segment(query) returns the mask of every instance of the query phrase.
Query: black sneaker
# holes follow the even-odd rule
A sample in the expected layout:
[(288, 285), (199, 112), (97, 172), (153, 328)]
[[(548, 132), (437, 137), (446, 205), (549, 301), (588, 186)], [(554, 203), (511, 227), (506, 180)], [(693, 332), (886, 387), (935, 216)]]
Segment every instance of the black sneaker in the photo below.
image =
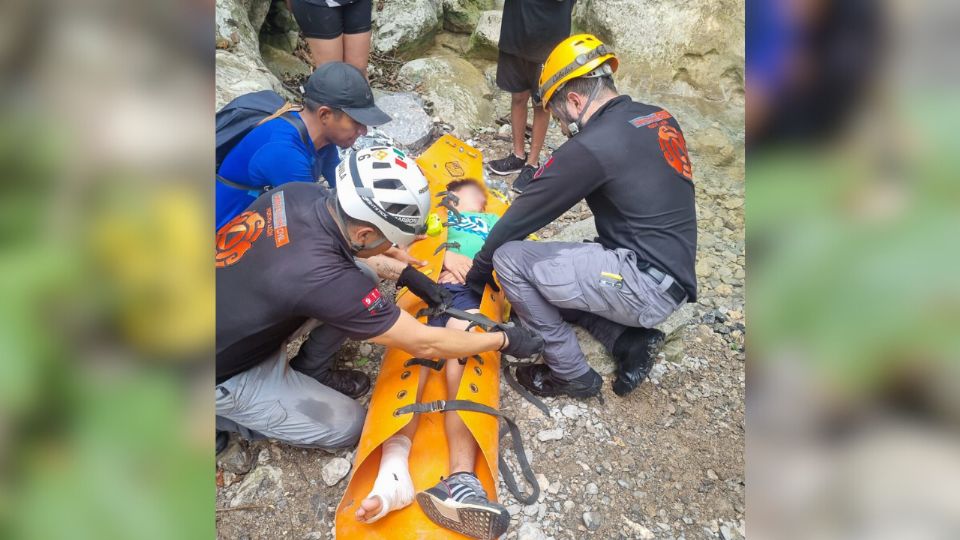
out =
[(545, 364), (530, 364), (518, 367), (516, 371), (516, 377), (519, 383), (534, 394), (544, 397), (551, 397), (565, 395), (577, 398), (589, 398), (599, 394), (602, 384), (602, 378), (592, 367), (588, 372), (572, 380), (565, 380), (555, 376), (552, 370)]
[(614, 392), (619, 396), (625, 396), (638, 386), (648, 375), (663, 344), (665, 335), (659, 329), (639, 328), (628, 328), (615, 342), (612, 354), (617, 364), (616, 378), (612, 384)]
[(513, 182), (511, 189), (517, 193), (522, 193), (527, 187), (533, 179), (538, 168), (527, 164), (528, 165), (524, 165), (520, 173)]
[(489, 161), (486, 166), (492, 173), (503, 176), (515, 173), (521, 170), (526, 163), (526, 156), (522, 158), (517, 156), (511, 152), (508, 156), (497, 160)]
[(348, 370), (332, 369), (325, 372), (317, 378), (320, 383), (352, 398), (356, 399), (365, 395), (370, 388), (370, 378), (365, 374), (356, 370)]
[(416, 499), (424, 513), (435, 523), (442, 527), (476, 539), (491, 540), (498, 538), (505, 533), (509, 525), (510, 517), (505, 507), (489, 500), (477, 477), (471, 473), (460, 472), (443, 479), (435, 486), (417, 494)]

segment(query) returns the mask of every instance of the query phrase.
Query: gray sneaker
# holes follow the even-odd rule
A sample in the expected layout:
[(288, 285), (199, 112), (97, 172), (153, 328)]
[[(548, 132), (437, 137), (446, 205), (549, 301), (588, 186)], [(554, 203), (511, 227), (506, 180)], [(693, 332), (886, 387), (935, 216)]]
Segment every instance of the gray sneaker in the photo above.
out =
[(435, 486), (417, 494), (416, 498), (422, 510), (431, 520), (442, 527), (476, 539), (493, 540), (505, 533), (509, 525), (510, 517), (505, 507), (489, 500), (477, 477), (471, 473), (460, 472), (443, 479)]

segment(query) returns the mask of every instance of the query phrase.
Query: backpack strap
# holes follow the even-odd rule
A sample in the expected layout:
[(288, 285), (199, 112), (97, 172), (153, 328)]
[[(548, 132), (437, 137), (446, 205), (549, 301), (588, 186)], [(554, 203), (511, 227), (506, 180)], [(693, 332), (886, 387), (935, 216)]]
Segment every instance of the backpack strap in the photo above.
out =
[[(309, 148), (316, 152), (304, 123), (301, 119), (295, 117), (290, 113), (303, 111), (303, 107), (286, 101), (284, 105), (279, 108), (272, 114), (259, 121), (256, 125), (259, 126), (277, 118), (283, 119), (295, 128), (299, 134), (303, 143)], [(262, 194), (272, 189), (273, 186), (267, 185), (260, 187), (241, 184), (227, 179), (218, 173), (215, 180), (229, 187), (243, 191), (247, 191), (252, 197), (258, 197)]]

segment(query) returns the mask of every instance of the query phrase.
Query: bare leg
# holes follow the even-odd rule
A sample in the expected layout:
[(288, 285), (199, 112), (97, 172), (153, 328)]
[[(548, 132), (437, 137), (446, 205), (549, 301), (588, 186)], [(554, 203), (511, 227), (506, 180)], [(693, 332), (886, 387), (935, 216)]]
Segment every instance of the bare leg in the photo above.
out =
[(549, 113), (541, 107), (534, 105), (533, 128), (529, 155), (527, 161), (528, 164), (535, 167), (539, 164), (541, 151), (545, 140), (545, 136), (549, 122)]
[(326, 39), (306, 38), (315, 67), (318, 67), (325, 63), (336, 61), (343, 61), (343, 37), (342, 35), (332, 39)]
[[(410, 449), (410, 444), (418, 426), (419, 415), (414, 415), (410, 422), (399, 431), (384, 442), (382, 449), (381, 468), (371, 494), (364, 499), (355, 513), (357, 521), (369, 521), (380, 513), (384, 503), (382, 496), (378, 493), (382, 490), (401, 491), (406, 495), (401, 500), (393, 501), (389, 511), (397, 510), (411, 503), (413, 499), (413, 486), (409, 474), (409, 465), (407, 461)], [(426, 368), (421, 367), (420, 374), (420, 381), (416, 401), (420, 403), (426, 377)]]
[[(444, 414), (445, 429), (448, 441), (450, 474), (458, 472), (473, 472), (478, 448), (475, 440), (467, 427), (456, 411), (449, 411)], [(455, 358), (447, 361), (445, 371), (447, 386), (447, 399), (455, 399), (460, 383), (464, 368)], [(453, 329), (465, 330), (469, 323), (458, 319), (451, 318), (446, 326)], [(480, 310), (473, 309), (468, 312), (476, 313)]]
[(515, 155), (522, 158), (525, 154), (525, 138), (524, 138), (528, 114), (527, 111), (527, 106), (530, 96), (530, 92), (527, 91), (519, 93), (513, 93), (511, 101), (511, 119), (513, 143), (513, 150)]
[(371, 31), (362, 33), (356, 34), (345, 34), (342, 36), (343, 40), (343, 61), (356, 67), (367, 77), (367, 69), (370, 50)]

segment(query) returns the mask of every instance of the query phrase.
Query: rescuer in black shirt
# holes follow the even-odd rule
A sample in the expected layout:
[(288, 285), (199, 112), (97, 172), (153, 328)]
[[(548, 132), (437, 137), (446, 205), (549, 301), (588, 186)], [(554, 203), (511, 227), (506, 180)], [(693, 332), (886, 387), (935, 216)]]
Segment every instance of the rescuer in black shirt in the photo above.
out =
[[(291, 182), (267, 192), (218, 231), (216, 244), (217, 312), (216, 405), (218, 429), (239, 432), (248, 438), (267, 437), (302, 446), (333, 448), (353, 445), (359, 438), (364, 419), (364, 407), (326, 383), (336, 352), (347, 337), (395, 347), (422, 358), (458, 358), (498, 349), (516, 356), (535, 355), (543, 342), (529, 330), (516, 327), (501, 332), (477, 333), (425, 326), (380, 293), (376, 282), (356, 265), (354, 257), (372, 257), (394, 246), (406, 248), (422, 230), (431, 206), (428, 184), (416, 163), (397, 149), (381, 147), (357, 151), (337, 167), (337, 194), (333, 196), (319, 184)], [(385, 275), (432, 305), (445, 302), (441, 289), (426, 275), (409, 266), (397, 275)], [(288, 340), (309, 333), (310, 337), (291, 362), (286, 353)], [(307, 357), (309, 370), (295, 364)]]
[[(490, 233), (466, 280), (477, 289), (491, 281), (494, 268), (507, 296), (523, 323), (544, 336), (544, 363), (517, 368), (517, 379), (534, 393), (547, 396), (563, 394), (586, 397), (598, 394), (603, 379), (588, 365), (568, 321), (583, 326), (609, 349), (618, 363), (614, 392), (625, 396), (647, 376), (664, 336), (654, 328), (685, 302), (696, 300), (695, 260), (697, 232), (692, 168), (680, 126), (668, 111), (617, 94), (611, 74), (619, 67), (614, 53), (592, 35), (580, 34), (563, 41), (549, 55), (539, 82), (543, 101), (569, 139), (539, 168), (528, 188), (519, 196)], [(583, 199), (594, 214), (598, 235), (595, 242), (582, 243), (518, 241), (549, 223)]]

